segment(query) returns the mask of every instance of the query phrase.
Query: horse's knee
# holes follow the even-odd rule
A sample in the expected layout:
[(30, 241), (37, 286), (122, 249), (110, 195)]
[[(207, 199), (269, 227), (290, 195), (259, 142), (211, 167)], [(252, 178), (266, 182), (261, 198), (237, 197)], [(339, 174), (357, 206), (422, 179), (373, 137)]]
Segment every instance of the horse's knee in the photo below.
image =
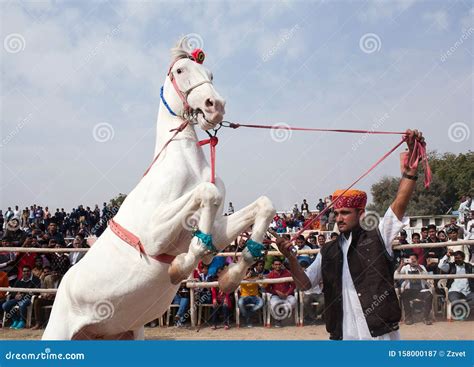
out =
[(273, 218), (276, 212), (276, 211), (270, 199), (266, 196), (262, 196), (257, 199), (257, 203), (259, 212), (259, 214), (264, 215), (262, 216)]
[(205, 182), (200, 184), (197, 188), (196, 193), (196, 200), (201, 204), (201, 208), (204, 205), (216, 206), (217, 207), (222, 203), (223, 199), (222, 195), (219, 191), (217, 187), (213, 184), (209, 182)]

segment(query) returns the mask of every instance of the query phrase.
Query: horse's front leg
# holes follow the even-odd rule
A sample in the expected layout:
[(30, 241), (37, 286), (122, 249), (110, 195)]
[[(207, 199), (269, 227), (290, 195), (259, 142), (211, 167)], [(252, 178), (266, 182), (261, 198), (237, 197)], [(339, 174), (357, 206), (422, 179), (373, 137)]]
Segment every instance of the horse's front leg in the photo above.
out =
[(208, 183), (202, 183), (194, 191), (191, 199), (199, 212), (198, 230), (191, 242), (187, 253), (179, 254), (173, 261), (168, 271), (172, 283), (177, 284), (188, 276), (197, 266), (201, 258), (205, 255), (215, 250), (211, 234), (219, 207), (220, 207), (223, 199), (218, 189), (214, 184)]
[(266, 197), (262, 196), (253, 203), (229, 216), (218, 218), (214, 228), (213, 237), (217, 248), (221, 249), (227, 246), (236, 239), (238, 235), (253, 225), (251, 238), (252, 242), (252, 247), (247, 246), (243, 251), (241, 256), (238, 262), (230, 265), (226, 271), (219, 278), (219, 287), (226, 292), (232, 292), (238, 287), (248, 268), (255, 262), (255, 258), (258, 257), (258, 247), (262, 242), (265, 234), (275, 214), (275, 210), (270, 200)]

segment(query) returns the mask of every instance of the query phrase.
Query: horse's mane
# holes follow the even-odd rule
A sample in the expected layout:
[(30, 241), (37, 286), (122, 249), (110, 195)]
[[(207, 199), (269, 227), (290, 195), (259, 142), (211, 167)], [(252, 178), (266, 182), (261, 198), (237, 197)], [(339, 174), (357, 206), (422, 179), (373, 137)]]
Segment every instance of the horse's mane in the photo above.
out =
[(176, 60), (177, 59), (186, 57), (187, 58), (191, 56), (188, 44), (188, 40), (186, 37), (182, 37), (177, 43), (176, 46), (171, 49), (171, 56), (172, 60)]

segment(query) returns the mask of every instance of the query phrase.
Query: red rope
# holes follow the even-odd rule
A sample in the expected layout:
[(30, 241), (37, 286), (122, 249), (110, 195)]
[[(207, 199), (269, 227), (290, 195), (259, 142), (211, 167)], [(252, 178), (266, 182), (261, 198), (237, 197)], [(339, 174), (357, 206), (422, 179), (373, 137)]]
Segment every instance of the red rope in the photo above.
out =
[(405, 132), (381, 131), (365, 130), (343, 129), (335, 129), (313, 128), (291, 127), (283, 124), (281, 125), (257, 125), (247, 124), (233, 123), (229, 123), (229, 127), (235, 129), (241, 127), (264, 129), (286, 130), (301, 131), (327, 132), (349, 133), (370, 134), (392, 134), (405, 135)]

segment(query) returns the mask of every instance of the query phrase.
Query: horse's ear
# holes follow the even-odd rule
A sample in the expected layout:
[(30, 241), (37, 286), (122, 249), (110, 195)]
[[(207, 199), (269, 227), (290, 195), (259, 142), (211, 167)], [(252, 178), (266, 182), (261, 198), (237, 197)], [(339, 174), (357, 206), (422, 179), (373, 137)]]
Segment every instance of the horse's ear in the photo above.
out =
[(188, 44), (187, 46), (188, 41), (186, 36), (185, 36), (181, 38), (171, 50), (171, 59), (174, 60), (184, 57), (189, 57), (190, 55), (188, 48)]

